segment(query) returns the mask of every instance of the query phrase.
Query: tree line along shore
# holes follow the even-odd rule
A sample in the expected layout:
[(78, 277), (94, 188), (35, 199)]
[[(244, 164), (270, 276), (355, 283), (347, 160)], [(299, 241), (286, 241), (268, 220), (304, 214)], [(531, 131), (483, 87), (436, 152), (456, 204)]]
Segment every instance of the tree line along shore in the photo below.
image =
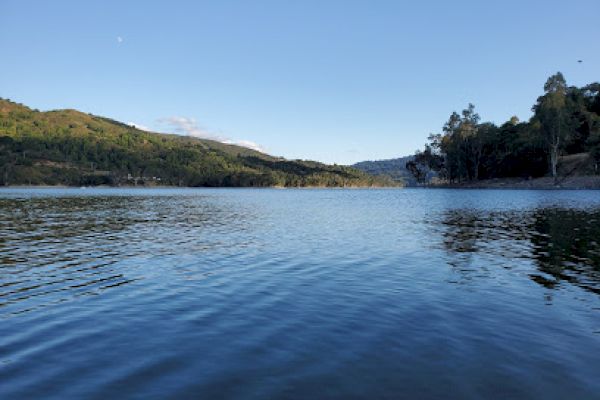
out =
[(520, 121), (516, 116), (499, 126), (489, 122), (481, 122), (473, 104), (469, 104), (461, 113), (453, 112), (443, 127), (441, 133), (431, 134), (423, 150), (417, 151), (414, 157), (406, 163), (406, 167), (420, 184), (448, 187), (503, 187), (538, 188), (562, 187), (567, 188), (600, 188), (600, 83), (592, 83), (582, 87), (568, 86), (562, 74), (558, 72), (547, 79), (543, 92), (532, 107), (533, 115), (528, 121)]

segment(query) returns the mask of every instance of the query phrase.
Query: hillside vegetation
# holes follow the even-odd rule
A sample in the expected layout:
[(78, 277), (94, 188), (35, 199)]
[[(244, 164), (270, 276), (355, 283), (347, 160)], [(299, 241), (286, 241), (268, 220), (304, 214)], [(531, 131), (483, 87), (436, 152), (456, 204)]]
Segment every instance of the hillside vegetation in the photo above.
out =
[(416, 180), (408, 170), (406, 167), (406, 163), (414, 159), (414, 156), (408, 156), (406, 157), (402, 157), (391, 159), (369, 161), (363, 161), (353, 164), (352, 167), (372, 175), (379, 176), (387, 176), (396, 181), (408, 186), (415, 186)]
[[(400, 183), (405, 186), (416, 186), (420, 183), (407, 167), (408, 163), (415, 160), (415, 155), (397, 158), (369, 161), (363, 161), (353, 164), (352, 167), (375, 176), (388, 177), (395, 181)], [(437, 175), (433, 170), (427, 170), (425, 178), (429, 180)]]
[(367, 186), (395, 186), (392, 180), (372, 176), (352, 168), (299, 160), (291, 161), (274, 157), (243, 147), (224, 144), (216, 141), (175, 135), (146, 132), (110, 119), (72, 110), (62, 110), (41, 112), (4, 99), (0, 99), (0, 185), (150, 185), (201, 186), (299, 187), (312, 186), (350, 187)]

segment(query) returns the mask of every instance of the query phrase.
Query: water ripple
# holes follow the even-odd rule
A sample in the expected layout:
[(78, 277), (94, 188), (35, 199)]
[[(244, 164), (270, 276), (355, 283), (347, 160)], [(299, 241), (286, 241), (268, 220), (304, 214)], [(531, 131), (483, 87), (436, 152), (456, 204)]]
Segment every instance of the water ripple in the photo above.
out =
[(0, 398), (353, 398), (507, 398), (594, 398), (600, 391), (600, 313), (600, 196), (595, 192), (565, 192), (408, 190), (264, 190), (6, 189), (0, 196)]

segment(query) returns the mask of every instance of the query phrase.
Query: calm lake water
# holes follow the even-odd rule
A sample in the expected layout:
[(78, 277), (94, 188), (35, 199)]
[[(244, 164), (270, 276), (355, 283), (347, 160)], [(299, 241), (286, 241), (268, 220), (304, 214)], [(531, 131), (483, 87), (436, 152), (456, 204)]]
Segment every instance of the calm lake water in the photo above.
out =
[(66, 398), (251, 398), (489, 398), (600, 399), (600, 191), (391, 190), (77, 189), (4, 189), (0, 191), (0, 399)]

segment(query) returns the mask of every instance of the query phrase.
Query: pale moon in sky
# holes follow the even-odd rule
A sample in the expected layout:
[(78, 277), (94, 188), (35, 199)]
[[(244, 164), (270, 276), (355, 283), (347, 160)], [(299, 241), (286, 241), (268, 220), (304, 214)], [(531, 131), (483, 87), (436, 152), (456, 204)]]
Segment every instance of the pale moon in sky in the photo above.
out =
[(116, 38), (118, 43), (122, 43), (123, 42), (123, 38), (121, 36), (117, 36), (117, 38)]

